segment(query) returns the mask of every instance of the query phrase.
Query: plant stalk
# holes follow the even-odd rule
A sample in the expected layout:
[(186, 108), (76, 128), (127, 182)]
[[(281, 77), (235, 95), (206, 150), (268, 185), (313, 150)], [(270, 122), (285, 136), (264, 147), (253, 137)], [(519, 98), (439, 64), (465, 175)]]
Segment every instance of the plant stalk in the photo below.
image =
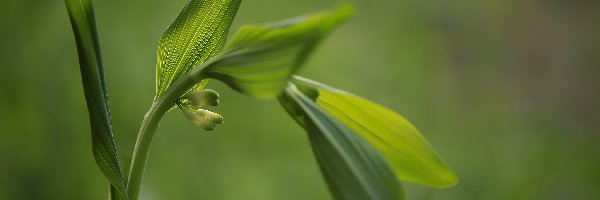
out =
[(155, 100), (145, 116), (139, 131), (132, 158), (132, 162), (130, 167), (130, 171), (127, 184), (128, 195), (130, 200), (138, 200), (139, 198), (143, 176), (151, 144), (156, 130), (161, 119), (172, 107), (177, 100), (190, 88), (201, 81), (204, 77), (202, 74), (202, 66), (193, 69), (175, 81), (163, 95)]

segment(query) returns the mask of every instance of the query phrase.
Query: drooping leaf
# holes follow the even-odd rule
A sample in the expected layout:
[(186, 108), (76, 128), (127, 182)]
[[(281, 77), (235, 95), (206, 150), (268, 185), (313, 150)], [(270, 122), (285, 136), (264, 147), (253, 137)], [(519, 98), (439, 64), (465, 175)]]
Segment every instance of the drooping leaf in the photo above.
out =
[[(226, 40), (229, 29), (239, 7), (241, 0), (190, 0), (165, 32), (160, 40), (157, 53), (156, 82), (156, 99), (160, 97), (167, 89), (171, 85), (180, 77), (194, 67), (213, 57), (219, 53), (223, 47)], [(201, 89), (207, 82), (203, 81), (190, 90)]]
[(446, 187), (454, 185), (457, 181), (456, 177), (437, 155), (431, 146), (413, 125), (402, 116), (385, 108), (360, 97), (305, 78), (295, 76), (292, 81), (306, 94), (312, 97), (317, 105), (341, 123), (351, 129), (361, 137), (372, 145), (386, 160), (390, 164), (398, 179), (404, 181), (415, 182), (434, 187)]
[(232, 38), (231, 42), (227, 45), (222, 54), (218, 56), (203, 70), (211, 78), (215, 78), (223, 81), (235, 90), (248, 95), (258, 97), (272, 97), (280, 93), (288, 79), (301, 67), (309, 54), (322, 38), (340, 23), (350, 16), (352, 12), (350, 6), (342, 6), (334, 12), (323, 12), (307, 16), (290, 19), (275, 23), (260, 25), (248, 25), (241, 28)]
[(338, 200), (395, 200), (404, 199), (402, 188), (399, 181), (395, 178), (392, 170), (374, 148), (360, 137), (352, 130), (343, 125), (316, 105), (310, 98), (298, 90), (295, 85), (290, 84), (280, 96), (279, 101), (293, 118), (307, 131), (313, 150), (323, 175), (334, 198)]
[(99, 168), (112, 185), (122, 194), (126, 194), (126, 186), (121, 167), (120, 166), (116, 147), (114, 141), (111, 124), (110, 113), (105, 83), (101, 54), (93, 9), (92, 5), (90, 0), (65, 0), (76, 41), (82, 79), (87, 106), (90, 119), (93, 153), (94, 157)]

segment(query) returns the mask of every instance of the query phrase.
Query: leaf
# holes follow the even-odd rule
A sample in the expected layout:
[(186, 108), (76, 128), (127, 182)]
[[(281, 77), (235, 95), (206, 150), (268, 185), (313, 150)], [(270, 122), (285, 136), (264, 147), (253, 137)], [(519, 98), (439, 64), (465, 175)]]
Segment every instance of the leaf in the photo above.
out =
[(294, 18), (274, 23), (259, 25), (248, 25), (241, 28), (234, 36), (221, 55), (215, 58), (204, 70), (208, 77), (221, 80), (237, 91), (254, 97), (272, 97), (280, 93), (288, 79), (301, 67), (309, 54), (322, 38), (343, 21), (351, 15), (351, 8), (343, 5), (334, 12), (323, 12), (307, 16)]
[[(121, 164), (121, 167), (123, 170), (124, 177), (128, 177), (129, 173), (129, 168), (131, 164), (132, 159), (128, 156), (121, 155), (120, 157), (119, 155), (119, 160)], [(116, 188), (110, 184), (109, 185), (109, 200), (126, 200), (127, 198), (122, 194), (117, 192)]]
[[(239, 7), (241, 0), (190, 0), (165, 32), (160, 40), (157, 54), (156, 83), (156, 95), (155, 99), (157, 99), (180, 77), (194, 67), (213, 57), (219, 53), (223, 47), (226, 40), (229, 29)], [(203, 81), (191, 89), (201, 89), (207, 82)]]
[(110, 183), (122, 194), (126, 194), (126, 186), (121, 167), (120, 166), (111, 126), (110, 112), (105, 84), (101, 54), (95, 22), (93, 8), (90, 0), (65, 0), (76, 41), (83, 85), (91, 125), (93, 154), (98, 166)]
[(297, 89), (295, 85), (289, 84), (285, 91), (279, 98), (280, 102), (288, 112), (307, 132), (317, 160), (331, 192), (335, 199), (342, 200), (363, 200), (367, 199), (380, 200), (404, 199), (400, 182), (395, 179), (392, 171), (379, 154), (366, 142), (350, 129), (341, 124), (319, 107), (308, 97)]
[(403, 117), (385, 108), (360, 97), (302, 77), (295, 76), (292, 81), (304, 92), (313, 98), (318, 106), (324, 110), (340, 122), (351, 129), (361, 137), (372, 145), (386, 160), (390, 164), (396, 175), (400, 180), (419, 183), (434, 187), (446, 187), (454, 185), (457, 181), (457, 177), (453, 173), (443, 162), (437, 155), (431, 146), (423, 137), (413, 125)]

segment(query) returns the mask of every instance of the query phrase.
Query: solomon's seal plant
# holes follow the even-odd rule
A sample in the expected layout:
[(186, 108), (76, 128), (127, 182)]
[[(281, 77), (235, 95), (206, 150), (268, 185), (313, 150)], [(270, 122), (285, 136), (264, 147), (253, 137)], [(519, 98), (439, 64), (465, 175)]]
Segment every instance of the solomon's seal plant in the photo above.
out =
[(242, 26), (227, 43), (229, 29), (242, 0), (190, 0), (162, 36), (158, 44), (156, 71), (156, 93), (152, 105), (142, 123), (131, 159), (118, 155), (113, 136), (99, 43), (91, 0), (66, 0), (79, 55), (80, 67), (91, 125), (93, 154), (98, 166), (110, 183), (110, 199), (139, 199), (143, 175), (151, 143), (159, 122), (164, 114), (177, 108), (193, 123), (209, 132), (224, 122), (222, 116), (209, 110), (220, 103), (217, 91), (204, 88), (210, 78), (221, 81), (240, 93), (259, 98), (277, 98), (289, 114), (307, 133), (317, 161), (331, 193), (335, 199), (404, 199), (400, 181), (414, 182), (434, 187), (447, 187), (456, 183), (457, 179), (413, 125), (400, 115), (356, 95), (295, 75), (309, 55), (321, 40), (352, 13), (350, 6), (341, 6), (334, 10), (285, 20), (273, 23)]

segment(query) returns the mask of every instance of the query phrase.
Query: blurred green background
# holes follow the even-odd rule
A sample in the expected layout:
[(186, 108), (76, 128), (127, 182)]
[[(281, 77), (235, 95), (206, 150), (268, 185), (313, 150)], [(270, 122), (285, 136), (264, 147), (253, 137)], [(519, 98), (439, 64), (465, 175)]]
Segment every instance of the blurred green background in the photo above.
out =
[[(404, 115), (418, 127), (460, 178), (459, 184), (449, 189), (433, 189), (410, 183), (404, 183), (408, 199), (599, 199), (600, 193), (600, 1), (586, 0), (517, 0), (495, 1), (460, 0), (454, 1), (425, 0), (363, 1), (352, 1), (356, 9), (356, 16), (324, 41), (306, 65), (303, 75), (368, 98)], [(0, 5), (0, 200), (57, 199), (106, 200), (107, 183), (95, 164), (91, 152), (89, 128), (73, 37), (63, 0), (1, 0)], [(277, 200), (330, 199), (304, 133), (287, 115), (275, 100), (259, 100), (237, 94), (216, 80), (207, 86), (221, 92), (221, 105), (214, 109), (225, 117), (225, 123), (214, 132), (208, 133), (194, 126), (177, 110), (166, 115), (159, 128), (150, 156), (143, 191), (144, 200), (180, 199)], [(128, 1), (96, 0), (95, 4), (116, 139), (121, 154), (131, 154), (139, 125), (153, 98), (157, 41), (166, 27), (177, 14), (187, 0), (132, 0)], [(247, 0), (242, 5), (231, 32), (242, 24), (267, 22), (333, 7), (341, 1), (305, 0), (301, 1)]]

